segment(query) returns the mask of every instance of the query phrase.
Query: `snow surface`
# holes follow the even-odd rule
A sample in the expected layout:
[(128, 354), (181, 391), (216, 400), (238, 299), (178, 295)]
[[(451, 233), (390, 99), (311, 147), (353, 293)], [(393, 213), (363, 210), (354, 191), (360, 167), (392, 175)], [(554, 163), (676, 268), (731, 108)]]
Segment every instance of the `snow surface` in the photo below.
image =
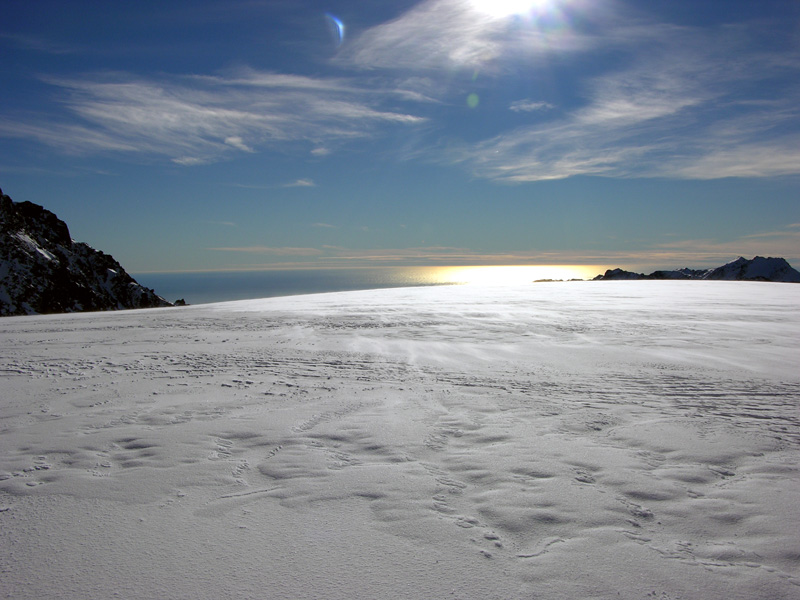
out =
[(18, 232), (12, 235), (25, 244), (26, 244), (31, 251), (39, 252), (47, 261), (57, 260), (53, 254), (40, 247), (37, 242), (24, 232)]
[(326, 294), (166, 309), (3, 318), (0, 327), (0, 593), (11, 598), (283, 598), (800, 599), (800, 478), (798, 471), (800, 387), (800, 286), (773, 283), (648, 281), (547, 283), (510, 288), (440, 287)]

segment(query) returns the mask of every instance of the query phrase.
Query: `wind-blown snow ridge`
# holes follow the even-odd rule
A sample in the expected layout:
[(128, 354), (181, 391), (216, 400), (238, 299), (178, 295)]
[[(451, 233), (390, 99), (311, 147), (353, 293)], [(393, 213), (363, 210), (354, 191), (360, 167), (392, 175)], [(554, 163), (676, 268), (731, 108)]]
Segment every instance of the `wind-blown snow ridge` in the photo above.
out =
[(41, 206), (28, 202), (16, 203), (0, 189), (0, 316), (124, 309), (169, 306), (169, 302), (139, 284), (111, 257), (71, 238), (66, 224)]
[(659, 270), (647, 275), (619, 269), (610, 269), (593, 279), (597, 280), (640, 280), (644, 279), (667, 280), (685, 280), (689, 279), (704, 280), (766, 281), (800, 283), (800, 272), (791, 267), (785, 259), (779, 258), (757, 256), (750, 260), (740, 257), (735, 260), (720, 267), (702, 270), (685, 268), (676, 270)]

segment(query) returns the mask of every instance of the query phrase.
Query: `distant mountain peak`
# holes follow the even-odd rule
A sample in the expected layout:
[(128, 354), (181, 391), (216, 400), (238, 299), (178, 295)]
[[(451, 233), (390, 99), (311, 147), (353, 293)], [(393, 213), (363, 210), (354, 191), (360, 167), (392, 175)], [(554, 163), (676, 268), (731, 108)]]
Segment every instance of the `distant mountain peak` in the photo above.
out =
[(740, 257), (726, 264), (716, 268), (701, 270), (685, 268), (672, 271), (655, 271), (648, 275), (623, 270), (618, 268), (607, 270), (604, 275), (599, 275), (593, 280), (622, 280), (667, 279), (680, 280), (684, 279), (713, 280), (763, 281), (800, 283), (800, 273), (796, 270), (783, 258), (757, 256), (752, 259)]
[(143, 308), (172, 305), (152, 290), (137, 283), (114, 258), (70, 238), (68, 226), (51, 211), (30, 202), (15, 202), (0, 190), (0, 316)]

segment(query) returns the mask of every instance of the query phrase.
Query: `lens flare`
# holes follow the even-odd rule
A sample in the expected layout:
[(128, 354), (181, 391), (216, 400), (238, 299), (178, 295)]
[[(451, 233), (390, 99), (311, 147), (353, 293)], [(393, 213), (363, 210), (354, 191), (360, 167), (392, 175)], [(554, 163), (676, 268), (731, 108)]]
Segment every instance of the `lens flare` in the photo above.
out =
[(330, 13), (326, 13), (325, 18), (333, 40), (336, 47), (338, 48), (344, 42), (345, 29), (344, 25), (340, 19)]

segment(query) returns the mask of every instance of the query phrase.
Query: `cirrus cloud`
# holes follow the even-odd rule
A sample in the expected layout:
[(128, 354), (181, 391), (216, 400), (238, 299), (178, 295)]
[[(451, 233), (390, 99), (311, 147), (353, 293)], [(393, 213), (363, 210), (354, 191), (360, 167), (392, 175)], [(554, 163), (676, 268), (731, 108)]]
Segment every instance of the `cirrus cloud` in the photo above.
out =
[(216, 247), (208, 248), (208, 250), (226, 252), (269, 255), (274, 256), (294, 256), (305, 257), (321, 255), (323, 251), (316, 248), (296, 247), (274, 247), (259, 245), (254, 246), (234, 247)]
[(289, 183), (283, 185), (283, 187), (316, 187), (316, 185), (312, 179), (306, 178), (301, 178)]
[(0, 121), (0, 137), (28, 138), (72, 154), (88, 154), (103, 151), (138, 153), (165, 157), (181, 165), (204, 164), (222, 159), (232, 152), (253, 152), (256, 148), (281, 147), (300, 142), (310, 144), (317, 155), (330, 144), (371, 137), (383, 127), (417, 125), (426, 121), (425, 117), (380, 107), (387, 94), (361, 88), (354, 83), (340, 80), (242, 70), (227, 76), (142, 78), (120, 73), (91, 75), (75, 78), (43, 78), (61, 91), (66, 114), (4, 119)]
[[(585, 82), (585, 104), (531, 125), (509, 129), (493, 137), (469, 144), (452, 144), (432, 159), (438, 161), (461, 163), (478, 176), (508, 183), (561, 179), (581, 175), (623, 178), (638, 177), (661, 177), (681, 179), (714, 179), (730, 177), (769, 177), (800, 173), (800, 87), (781, 82), (789, 74), (800, 77), (800, 53), (746, 52), (746, 34), (735, 28), (704, 34), (691, 29), (653, 27), (636, 30), (637, 41), (649, 34), (650, 44), (664, 50), (651, 56), (634, 58), (626, 69), (598, 75)], [(729, 53), (746, 56), (732, 66), (727, 57)], [(537, 103), (517, 105), (516, 110), (538, 109)]]

